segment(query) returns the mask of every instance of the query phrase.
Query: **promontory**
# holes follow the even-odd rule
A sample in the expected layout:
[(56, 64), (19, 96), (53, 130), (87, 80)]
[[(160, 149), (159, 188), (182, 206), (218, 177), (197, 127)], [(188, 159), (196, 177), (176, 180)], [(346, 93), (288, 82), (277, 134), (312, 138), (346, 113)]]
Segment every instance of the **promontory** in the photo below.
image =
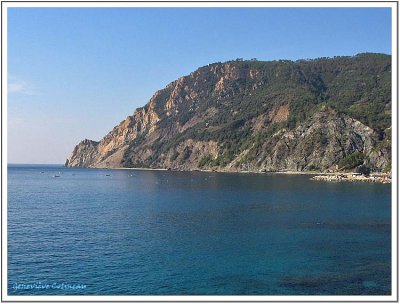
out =
[(145, 106), (137, 109), (99, 141), (85, 139), (76, 146), (64, 165), (70, 167), (123, 168), (158, 168), (182, 170), (206, 169), (220, 171), (325, 171), (350, 170), (360, 166), (366, 166), (375, 171), (390, 171), (391, 163), (391, 55), (364, 53), (354, 56), (292, 61), (285, 60), (265, 61), (239, 59), (223, 63), (212, 63), (174, 81), (154, 94)]

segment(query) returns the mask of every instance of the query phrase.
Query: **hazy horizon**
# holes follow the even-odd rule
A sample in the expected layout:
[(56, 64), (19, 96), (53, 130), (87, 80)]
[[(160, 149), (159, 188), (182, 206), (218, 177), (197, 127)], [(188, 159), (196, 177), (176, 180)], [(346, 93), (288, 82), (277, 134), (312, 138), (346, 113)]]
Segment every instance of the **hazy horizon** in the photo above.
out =
[(63, 164), (76, 145), (85, 138), (99, 140), (137, 108), (145, 105), (154, 93), (176, 79), (210, 63), (223, 62), (240, 58), (247, 59), (256, 58), (261, 61), (284, 59), (293, 60), (340, 56), (352, 56), (364, 52), (391, 54), (391, 8), (385, 8), (120, 8), (8, 8), (8, 164)]

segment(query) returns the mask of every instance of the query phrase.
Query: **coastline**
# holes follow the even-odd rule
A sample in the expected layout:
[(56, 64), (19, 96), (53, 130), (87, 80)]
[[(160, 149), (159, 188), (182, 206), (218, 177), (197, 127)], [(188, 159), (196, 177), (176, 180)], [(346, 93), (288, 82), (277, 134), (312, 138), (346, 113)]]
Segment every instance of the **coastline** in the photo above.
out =
[(170, 170), (162, 168), (131, 168), (121, 167), (118, 167), (114, 168), (97, 168), (100, 169), (119, 170), (128, 170), (145, 171), (170, 171)]
[(330, 175), (319, 175), (313, 176), (313, 177), (309, 179), (314, 181), (333, 182), (368, 182), (377, 183), (390, 184), (391, 182), (391, 175), (387, 174), (380, 174), (374, 173), (369, 176), (360, 175), (352, 174), (347, 174), (347, 175), (338, 173), (340, 174)]
[(192, 169), (190, 170), (158, 168), (125, 168), (127, 167), (101, 168), (91, 167), (89, 169), (123, 170), (144, 171), (155, 171), (190, 172), (220, 173), (247, 174), (269, 174), (292, 175), (307, 175), (311, 176), (310, 180), (316, 181), (331, 182), (373, 182), (382, 183), (386, 184), (391, 183), (391, 174), (389, 173), (374, 172), (369, 175), (371, 176), (365, 176), (352, 172), (329, 172), (307, 171), (294, 171), (290, 170), (286, 171), (242, 171), (206, 169)]
[[(319, 175), (323, 174), (332, 175), (337, 173), (326, 173), (314, 171), (236, 171), (232, 170), (198, 169), (191, 169), (187, 170), (183, 169), (176, 169), (170, 168), (172, 169), (160, 168), (138, 168), (116, 167), (86, 167), (89, 169), (96, 169), (119, 170), (123, 170), (146, 171), (161, 171), (184, 172), (199, 172), (218, 173), (253, 174), (276, 174), (299, 175)], [(345, 174), (351, 174), (349, 173), (342, 173)]]

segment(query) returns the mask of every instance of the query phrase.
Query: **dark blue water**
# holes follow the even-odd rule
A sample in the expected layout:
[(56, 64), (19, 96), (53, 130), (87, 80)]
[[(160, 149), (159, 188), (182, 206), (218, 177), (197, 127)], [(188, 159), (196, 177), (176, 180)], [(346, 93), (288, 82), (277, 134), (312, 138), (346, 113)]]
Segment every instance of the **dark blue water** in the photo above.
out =
[(391, 294), (391, 204), (390, 185), (362, 183), (330, 183), (310, 181), (307, 176), (208, 173), (194, 172), (70, 169), (59, 166), (8, 166), (8, 295), (35, 295), (44, 294), (67, 295), (79, 294), (102, 295), (288, 295), (383, 295)]

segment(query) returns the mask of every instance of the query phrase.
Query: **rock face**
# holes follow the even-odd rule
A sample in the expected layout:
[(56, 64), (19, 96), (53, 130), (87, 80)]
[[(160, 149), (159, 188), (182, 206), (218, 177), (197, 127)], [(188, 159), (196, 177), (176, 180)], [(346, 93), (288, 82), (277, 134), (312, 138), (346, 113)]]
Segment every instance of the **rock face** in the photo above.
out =
[(77, 145), (74, 149), (70, 158), (66, 160), (65, 166), (76, 167), (86, 167), (90, 166), (94, 161), (95, 163), (96, 158), (99, 157), (98, 146), (99, 143), (91, 140), (85, 139)]
[(232, 62), (211, 64), (173, 82), (163, 89), (155, 93), (146, 106), (135, 111), (98, 142), (85, 140), (77, 145), (64, 165), (71, 167), (130, 167), (171, 168), (180, 170), (211, 169), (223, 171), (334, 170), (355, 152), (363, 156), (362, 162), (375, 170), (390, 169), (391, 151), (391, 57), (380, 54), (361, 54), (353, 57), (326, 58), (306, 61), (282, 61), (266, 62), (237, 60)]
[(325, 108), (313, 115), (310, 120), (299, 126), (293, 130), (282, 129), (270, 137), (262, 146), (258, 154), (260, 164), (254, 163), (252, 157), (248, 158), (245, 163), (250, 170), (255, 170), (261, 168), (266, 169), (266, 171), (283, 170), (301, 171), (310, 170), (317, 170), (334, 169), (339, 162), (347, 156), (357, 151), (363, 153), (366, 157), (366, 162), (371, 166), (375, 168), (384, 168), (390, 158), (390, 150), (380, 149), (382, 163), (378, 163), (374, 157), (375, 149), (379, 140), (379, 134), (372, 129), (358, 121), (344, 114), (340, 114), (330, 108)]

